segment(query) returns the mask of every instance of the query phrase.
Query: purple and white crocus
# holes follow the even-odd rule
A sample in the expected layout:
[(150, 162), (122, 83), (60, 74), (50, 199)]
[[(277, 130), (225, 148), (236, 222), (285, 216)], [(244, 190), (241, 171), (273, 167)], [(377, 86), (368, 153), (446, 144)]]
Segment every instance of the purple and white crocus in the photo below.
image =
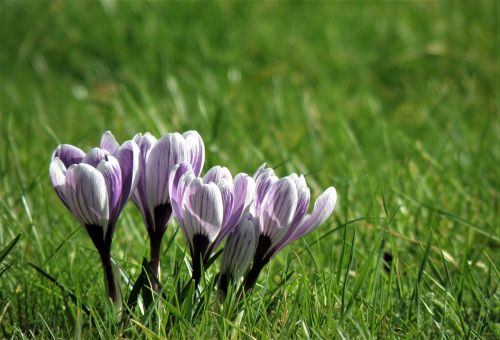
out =
[(210, 169), (203, 178), (197, 176), (190, 164), (183, 163), (174, 167), (170, 177), (170, 182), (169, 186), (173, 211), (176, 218), (188, 241), (192, 262), (192, 277), (197, 286), (200, 280), (202, 264), (206, 264), (213, 251), (220, 243), (233, 229), (248, 211), (254, 197), (255, 187), (253, 178), (245, 174), (241, 173), (233, 177), (227, 168), (216, 166)]
[[(121, 300), (120, 292), (114, 277), (110, 254), (112, 240), (117, 220), (125, 204), (133, 192), (137, 183), (139, 166), (139, 149), (136, 143), (132, 141), (127, 141), (121, 146), (109, 148), (101, 143), (101, 148), (95, 148), (86, 153), (74, 146), (66, 144), (60, 145), (53, 153), (49, 170), (51, 182), (58, 196), (67, 208), (86, 229), (100, 255), (108, 288), (108, 294), (115, 305), (120, 306)], [(102, 140), (106, 140), (110, 133), (106, 132)]]
[[(136, 190), (133, 194), (132, 199), (139, 209), (143, 217), (150, 241), (150, 249), (151, 259), (150, 266), (152, 274), (158, 279), (159, 274), (161, 242), (172, 215), (171, 201), (168, 187), (171, 171), (177, 163), (189, 163), (194, 173), (198, 177), (204, 164), (205, 154), (204, 144), (200, 135), (195, 131), (188, 131), (182, 134), (178, 133), (168, 133), (158, 140), (149, 133), (137, 134), (134, 138), (140, 149), (140, 174)], [(156, 287), (155, 281), (151, 283)]]
[(257, 171), (254, 176), (256, 188), (255, 199), (251, 211), (259, 226), (259, 237), (253, 261), (252, 267), (246, 277), (245, 282), (245, 289), (249, 290), (253, 287), (261, 270), (279, 251), (292, 242), (308, 234), (326, 221), (333, 211), (337, 197), (335, 188), (329, 187), (319, 196), (315, 203), (311, 214), (307, 214), (310, 203), (310, 190), (303, 175), (292, 174), (279, 179), (271, 168), (266, 168), (264, 164)]

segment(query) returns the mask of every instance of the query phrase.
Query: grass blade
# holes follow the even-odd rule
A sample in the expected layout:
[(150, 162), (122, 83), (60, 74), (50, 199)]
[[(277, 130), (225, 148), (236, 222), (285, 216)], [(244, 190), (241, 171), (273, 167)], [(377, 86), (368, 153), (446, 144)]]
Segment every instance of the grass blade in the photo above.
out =
[[(66, 293), (75, 304), (78, 305), (78, 299), (72, 291), (61, 283), (56, 279), (41, 268), (38, 266), (28, 261), (28, 265), (35, 269), (40, 274), (51, 282), (56, 286), (60, 288), (64, 293)], [(90, 309), (85, 305), (81, 303), (82, 310), (88, 315), (90, 315)]]
[(22, 234), (23, 233), (20, 233), (0, 252), (0, 263), (4, 260), (11, 250), (12, 250), (19, 240)]

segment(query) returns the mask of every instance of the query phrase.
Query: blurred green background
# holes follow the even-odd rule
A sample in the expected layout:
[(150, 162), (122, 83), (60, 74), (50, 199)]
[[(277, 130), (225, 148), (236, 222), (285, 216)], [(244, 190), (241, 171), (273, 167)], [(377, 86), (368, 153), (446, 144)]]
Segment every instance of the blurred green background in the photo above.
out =
[[(102, 284), (96, 254), (86, 236), (55, 196), (48, 179), (49, 156), (59, 143), (75, 144), (85, 150), (97, 145), (104, 130), (111, 130), (120, 142), (132, 137), (135, 133), (149, 131), (157, 136), (172, 131), (198, 130), (206, 142), (207, 169), (216, 164), (226, 165), (231, 171), (252, 173), (265, 161), (283, 176), (290, 172), (305, 173), (315, 199), (326, 186), (335, 185), (340, 196), (333, 218), (305, 241), (297, 241), (273, 262), (269, 275), (259, 279), (271, 287), (279, 282), (284, 264), (299, 272), (289, 285), (282, 288), (292, 300), (303, 294), (317, 294), (327, 301), (285, 319), (282, 304), (266, 322), (244, 317), (240, 326), (255, 336), (276, 336), (282, 331), (326, 337), (336, 334), (387, 336), (432, 336), (452, 332), (490, 337), (498, 330), (498, 272), (494, 266), (499, 260), (499, 77), (499, 5), (496, 1), (325, 2), (266, 2), (0, 1), (0, 181), (0, 245), (5, 245), (21, 231), (21, 239), (7, 259), (13, 265), (0, 277), (0, 333), (67, 336), (75, 333), (76, 311), (60, 313), (61, 295), (25, 263), (36, 262), (88, 302), (101, 299)], [(117, 260), (133, 274), (139, 270), (141, 257), (146, 253), (146, 234), (136, 208), (129, 203), (120, 221), (113, 246)], [(370, 286), (362, 286), (350, 312), (359, 325), (347, 318), (340, 320), (339, 305), (343, 289), (355, 295), (359, 275), (347, 280), (344, 271), (358, 271), (381, 254), (371, 251), (383, 235), (382, 249), (396, 257), (401, 281), (397, 289), (375, 270), (368, 275)], [(406, 313), (428, 237), (432, 245), (421, 294), (432, 293), (460, 320), (459, 332), (443, 317), (437, 328), (434, 313), (422, 312), (424, 322), (413, 323), (414, 313)], [(227, 336), (227, 328), (209, 328), (202, 322), (185, 336)], [(306, 248), (308, 256), (300, 250), (326, 232), (355, 218), (367, 218)], [(300, 285), (302, 275), (325, 282), (334, 282), (330, 292)], [(338, 254), (349, 247), (354, 227), (357, 233), (352, 264)], [(179, 236), (176, 253), (165, 256), (179, 257), (185, 241)], [(165, 259), (163, 270), (167, 278), (174, 265)], [(443, 268), (443, 254), (450, 258), (449, 268)], [(319, 317), (325, 313), (333, 317), (326, 321)], [(381, 318), (380, 322), (371, 321), (370, 314)]]

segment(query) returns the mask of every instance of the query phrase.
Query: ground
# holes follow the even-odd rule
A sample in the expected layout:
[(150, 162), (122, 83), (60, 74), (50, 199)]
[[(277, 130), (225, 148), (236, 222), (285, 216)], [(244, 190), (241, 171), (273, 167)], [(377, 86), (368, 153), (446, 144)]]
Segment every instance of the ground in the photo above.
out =
[[(3, 0), (0, 5), (0, 182), (0, 283), (0, 334), (4, 337), (66, 338), (70, 337), (191, 338), (372, 338), (500, 338), (499, 249), (499, 101), (499, 4), (494, 1), (334, 2), (204, 2), (60, 1), (44, 2)], [(97, 145), (103, 132), (110, 129), (121, 142), (145, 130), (159, 136), (170, 131), (183, 131), (191, 129), (201, 132), (208, 153), (205, 169), (220, 163), (234, 172), (253, 173), (264, 161), (282, 175), (294, 172), (305, 174), (314, 199), (328, 186), (336, 187), (339, 199), (332, 217), (315, 232), (284, 249), (263, 271), (255, 288), (241, 306), (220, 305), (214, 293), (203, 302), (189, 301), (180, 307), (175, 304), (175, 279), (188, 280), (184, 257), (186, 243), (174, 222), (166, 232), (161, 276), (167, 298), (145, 317), (137, 310), (128, 321), (116, 323), (104, 298), (104, 284), (97, 254), (85, 232), (59, 201), (47, 177), (51, 153), (61, 143), (75, 144), (86, 150)], [(148, 252), (147, 236), (137, 207), (128, 203), (118, 223), (111, 253), (125, 274), (135, 279)], [(206, 277), (212, 280), (217, 262)], [(7, 245), (20, 233), (18, 242)], [(50, 274), (54, 283), (39, 272)]]

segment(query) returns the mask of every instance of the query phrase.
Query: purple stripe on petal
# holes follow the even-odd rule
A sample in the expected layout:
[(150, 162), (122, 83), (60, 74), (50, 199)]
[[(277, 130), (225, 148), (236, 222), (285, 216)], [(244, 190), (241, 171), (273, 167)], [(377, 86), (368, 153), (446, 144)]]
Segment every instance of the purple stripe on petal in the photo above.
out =
[(97, 225), (102, 226), (105, 234), (108, 224), (109, 216), (108, 197), (106, 183), (102, 174), (96, 168), (84, 163), (72, 166), (68, 170), (66, 176), (65, 196), (69, 198), (68, 201), (72, 211), (80, 222), (86, 225)]
[(115, 224), (122, 207), (120, 204), (120, 202), (122, 191), (122, 174), (118, 160), (114, 157), (110, 155), (105, 157), (98, 165), (97, 170), (102, 173), (106, 184), (109, 203), (109, 223), (111, 226)]
[(223, 220), (222, 224), (224, 230), (226, 227), (232, 212), (234, 200), (234, 184), (226, 179), (221, 179), (217, 184), (218, 187), (221, 193), (222, 200), (223, 206)]
[(52, 184), (57, 194), (65, 206), (69, 209), (69, 207), (66, 201), (67, 200), (64, 194), (64, 187), (66, 183), (66, 168), (62, 161), (57, 157), (52, 160), (49, 169), (49, 173)]
[(110, 131), (106, 131), (102, 136), (100, 144), (100, 148), (106, 150), (111, 154), (115, 154), (118, 150), (119, 149), (119, 145), (116, 140), (112, 133)]
[(203, 178), (203, 182), (206, 184), (212, 182), (216, 184), (220, 181), (224, 179), (224, 180), (232, 182), (233, 178), (229, 170), (225, 167), (217, 166), (215, 166), (210, 169), (207, 172)]
[(275, 174), (273, 169), (269, 168), (265, 168), (265, 163), (257, 171), (254, 176), (256, 190), (255, 201), (255, 210), (258, 214), (261, 205), (268, 191), (273, 184), (278, 181), (278, 177)]
[(85, 225), (86, 223), (85, 219), (83, 218), (83, 214), (76, 199), (77, 182), (75, 176), (75, 169), (77, 165), (72, 165), (67, 169), (66, 174), (66, 184), (64, 187), (64, 196), (66, 199), (67, 204), (69, 208), (72, 213), (81, 224)]
[(189, 161), (189, 156), (187, 150), (186, 143), (183, 137), (179, 133), (168, 134), (163, 137), (155, 144), (151, 148), (147, 156), (146, 163), (146, 182), (147, 204), (150, 210), (157, 206), (168, 202), (169, 198), (168, 190), (169, 176), (171, 170), (175, 164)]
[(131, 195), (134, 191), (137, 185), (139, 177), (139, 148), (134, 141), (126, 141), (119, 149), (117, 153), (116, 152), (116, 157), (119, 163), (121, 171), (122, 185), (122, 189), (120, 201), (118, 208), (118, 213), (120, 212)]
[(295, 183), (287, 177), (280, 179), (271, 186), (265, 197), (260, 209), (261, 211), (259, 218), (260, 228), (261, 235), (269, 236), (271, 240), (271, 248), (273, 248), (287, 232), (293, 217), (294, 217), (297, 204), (297, 191)]
[(182, 216), (182, 209), (183, 199), (185, 191), (189, 184), (195, 177), (191, 165), (188, 163), (182, 163), (174, 166), (171, 172), (169, 179), (169, 193), (173, 211), (178, 223), (182, 225), (183, 221)]
[(222, 224), (223, 214), (223, 206), (221, 194), (219, 188), (213, 183), (207, 184), (203, 184), (200, 178), (195, 178), (189, 185), (184, 195), (183, 202), (183, 229), (188, 239), (192, 240), (195, 235), (204, 235), (212, 242), (219, 232)]
[(297, 176), (295, 173), (289, 176), (295, 183), (297, 188), (298, 200), (297, 208), (295, 216), (292, 221), (291, 225), (294, 229), (300, 223), (307, 212), (309, 206), (310, 198), (310, 190), (306, 183), (305, 179), (303, 175)]
[(277, 247), (276, 252), (280, 250), (285, 246), (290, 243), (306, 235), (325, 222), (329, 217), (332, 213), (336, 203), (337, 194), (335, 188), (329, 186), (318, 198), (315, 203), (313, 211), (311, 215), (307, 215), (304, 219), (301, 225), (299, 225), (293, 234), (288, 239), (284, 239)]
[(136, 134), (133, 139), (139, 147), (140, 151), (139, 160), (139, 177), (136, 189), (133, 194), (132, 199), (139, 208), (144, 216), (150, 213), (147, 211), (146, 190), (146, 158), (149, 151), (153, 144), (156, 143), (156, 138), (148, 133), (143, 134)]
[(93, 148), (92, 150), (88, 152), (82, 160), (82, 163), (85, 163), (90, 165), (95, 168), (96, 168), (100, 161), (104, 159), (105, 157), (106, 156), (110, 154), (107, 150), (105, 150), (98, 148)]
[(227, 224), (229, 225), (233, 225), (237, 224), (241, 217), (248, 212), (249, 208), (253, 201), (255, 193), (255, 183), (253, 178), (244, 173), (240, 173), (235, 177), (234, 184), (234, 201), (233, 208), (231, 212), (231, 216)]
[(258, 227), (254, 220), (249, 216), (242, 219), (240, 223), (229, 233), (225, 244), (221, 262), (221, 274), (225, 275), (234, 280), (239, 279), (246, 271), (255, 253), (258, 237)]
[(203, 167), (205, 158), (205, 150), (203, 141), (201, 137), (198, 132), (190, 130), (184, 133), (183, 136), (185, 138), (190, 158), (189, 160), (192, 165), (195, 175), (199, 176)]
[(82, 160), (85, 154), (82, 150), (72, 145), (66, 144), (62, 144), (53, 152), (52, 159), (58, 157), (62, 161), (66, 168), (74, 164), (79, 164)]

